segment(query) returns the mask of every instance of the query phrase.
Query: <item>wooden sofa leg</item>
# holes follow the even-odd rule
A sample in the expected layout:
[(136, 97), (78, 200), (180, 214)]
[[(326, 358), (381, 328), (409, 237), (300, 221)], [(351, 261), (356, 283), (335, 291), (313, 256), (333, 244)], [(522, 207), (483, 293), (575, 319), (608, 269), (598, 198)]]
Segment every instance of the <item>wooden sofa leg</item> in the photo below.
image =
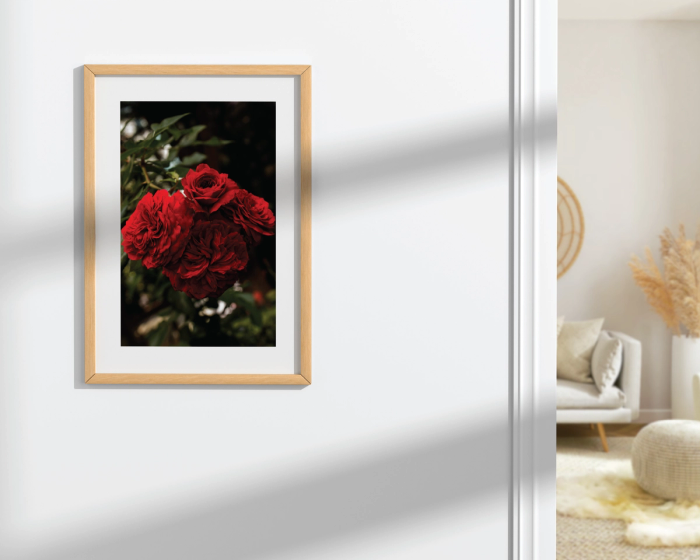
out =
[(602, 423), (598, 423), (597, 426), (598, 432), (601, 439), (602, 445), (605, 452), (609, 452), (609, 449), (606, 437), (604, 426)]

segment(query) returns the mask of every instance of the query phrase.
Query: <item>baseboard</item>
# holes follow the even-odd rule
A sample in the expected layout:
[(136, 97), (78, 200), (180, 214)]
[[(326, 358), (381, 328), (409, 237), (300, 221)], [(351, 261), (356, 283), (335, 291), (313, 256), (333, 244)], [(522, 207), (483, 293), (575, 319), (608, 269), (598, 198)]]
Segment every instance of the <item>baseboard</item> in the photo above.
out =
[(644, 424), (662, 420), (670, 419), (672, 416), (671, 409), (641, 409), (640, 412), (639, 418), (634, 421), (636, 423), (644, 423)]

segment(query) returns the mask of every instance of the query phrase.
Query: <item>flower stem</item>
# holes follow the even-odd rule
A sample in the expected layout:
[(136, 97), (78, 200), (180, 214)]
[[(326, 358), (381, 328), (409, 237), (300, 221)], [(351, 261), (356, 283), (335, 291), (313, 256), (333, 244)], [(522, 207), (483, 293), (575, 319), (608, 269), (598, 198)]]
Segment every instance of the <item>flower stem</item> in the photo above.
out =
[(144, 176), (146, 184), (150, 187), (157, 189), (160, 189), (155, 184), (151, 182), (148, 176), (148, 174), (144, 164), (143, 159), (139, 164)]

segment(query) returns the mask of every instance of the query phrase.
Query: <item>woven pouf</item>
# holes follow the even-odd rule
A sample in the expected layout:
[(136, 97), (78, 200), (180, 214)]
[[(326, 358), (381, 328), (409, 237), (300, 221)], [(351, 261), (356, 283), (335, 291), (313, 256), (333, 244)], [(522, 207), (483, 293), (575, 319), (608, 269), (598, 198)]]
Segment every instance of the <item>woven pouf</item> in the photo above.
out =
[(639, 485), (647, 492), (657, 497), (668, 499), (700, 500), (700, 422), (688, 420), (666, 420), (652, 423), (641, 430), (634, 440), (632, 450), (632, 464), (635, 477)]

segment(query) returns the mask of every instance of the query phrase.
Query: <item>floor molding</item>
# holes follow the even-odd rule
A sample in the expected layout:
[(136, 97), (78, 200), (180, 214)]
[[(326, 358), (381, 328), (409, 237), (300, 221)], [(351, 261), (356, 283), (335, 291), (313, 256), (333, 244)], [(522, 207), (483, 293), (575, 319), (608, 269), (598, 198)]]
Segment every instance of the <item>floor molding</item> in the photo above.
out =
[(672, 418), (671, 409), (641, 409), (640, 412), (639, 418), (634, 421), (637, 423), (648, 423)]

